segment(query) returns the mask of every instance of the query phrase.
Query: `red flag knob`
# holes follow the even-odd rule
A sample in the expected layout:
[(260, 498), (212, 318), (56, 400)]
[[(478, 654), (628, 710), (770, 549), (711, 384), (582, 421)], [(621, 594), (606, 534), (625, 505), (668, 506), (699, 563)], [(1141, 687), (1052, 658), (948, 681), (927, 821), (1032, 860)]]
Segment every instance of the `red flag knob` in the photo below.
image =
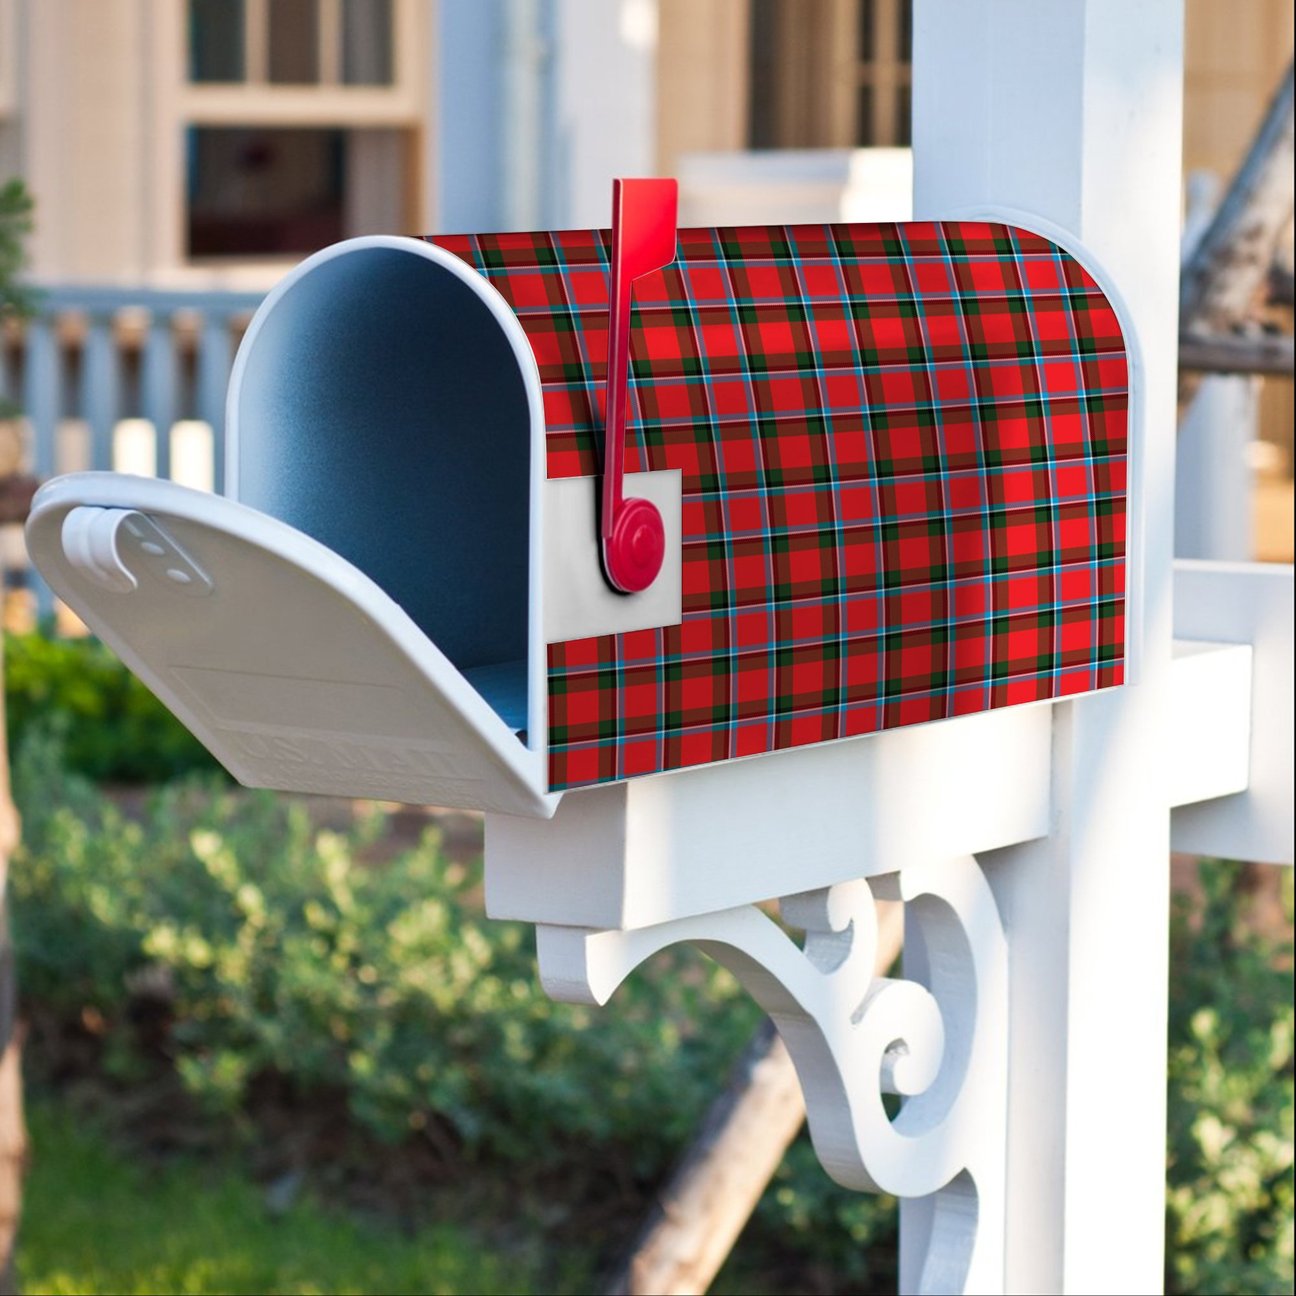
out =
[(665, 529), (660, 513), (651, 502), (640, 498), (623, 499), (621, 509), (613, 520), (612, 533), (603, 540), (604, 566), (610, 582), (619, 590), (626, 593), (637, 593), (649, 587), (661, 570), (665, 553)]

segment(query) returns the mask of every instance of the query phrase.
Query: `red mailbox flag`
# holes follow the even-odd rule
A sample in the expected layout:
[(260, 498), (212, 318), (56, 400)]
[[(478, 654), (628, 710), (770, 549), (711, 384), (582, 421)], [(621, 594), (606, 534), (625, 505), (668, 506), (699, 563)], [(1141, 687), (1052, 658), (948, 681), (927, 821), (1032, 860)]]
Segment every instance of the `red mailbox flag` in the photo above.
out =
[(609, 582), (620, 592), (633, 593), (647, 588), (659, 574), (664, 556), (665, 530), (661, 515), (651, 501), (623, 496), (624, 462), (632, 285), (638, 279), (669, 264), (675, 258), (676, 238), (677, 182), (672, 179), (616, 179), (613, 188), (613, 236), (606, 397), (606, 413), (600, 531), (604, 568)]

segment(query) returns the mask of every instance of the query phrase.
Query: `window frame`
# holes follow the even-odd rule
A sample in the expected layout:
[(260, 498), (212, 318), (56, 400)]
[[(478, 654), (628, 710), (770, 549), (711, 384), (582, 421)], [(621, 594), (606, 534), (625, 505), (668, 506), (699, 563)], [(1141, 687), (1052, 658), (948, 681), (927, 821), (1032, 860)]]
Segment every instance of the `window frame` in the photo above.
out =
[(322, 126), (398, 126), (406, 123), (421, 110), (419, 63), (421, 19), (419, 0), (392, 0), (392, 81), (383, 85), (351, 84), (343, 82), (342, 0), (319, 0), (319, 82), (304, 84), (286, 84), (269, 82), (269, 0), (244, 0), (244, 78), (236, 82), (196, 82), (190, 79), (186, 43), (188, 4), (180, 5), (180, 105), (189, 125)]
[[(423, 0), (392, 0), (392, 82), (385, 85), (353, 85), (329, 81), (303, 85), (248, 80), (224, 83), (191, 81), (188, 42), (188, 3), (149, 5), (157, 77), (154, 90), (153, 174), (160, 178), (149, 197), (157, 268), (168, 278), (210, 280), (214, 273), (225, 281), (266, 287), (301, 258), (274, 255), (224, 258), (190, 257), (187, 246), (186, 136), (190, 127), (389, 129), (401, 131), (407, 140), (405, 223), (412, 232), (421, 228), (425, 213), (423, 159), (429, 97), (433, 92), (424, 75), (431, 17)], [(245, 73), (268, 70), (268, 25), (260, 22), (267, 12), (267, 0), (247, 0), (245, 20), (249, 37), (255, 20), (262, 35), (258, 52), (250, 39), (245, 45)], [(338, 39), (329, 66), (342, 70), (341, 22), (332, 27)], [(321, 0), (321, 33), (328, 27), (323, 9), (341, 12), (341, 0)]]

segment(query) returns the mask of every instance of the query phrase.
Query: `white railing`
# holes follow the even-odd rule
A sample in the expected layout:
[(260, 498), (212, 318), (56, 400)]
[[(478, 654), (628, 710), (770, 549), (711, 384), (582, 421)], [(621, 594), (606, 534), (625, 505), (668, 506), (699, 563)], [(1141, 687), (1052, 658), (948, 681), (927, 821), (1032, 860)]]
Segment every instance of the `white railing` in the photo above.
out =
[[(40, 289), (36, 313), (0, 346), (0, 393), (21, 408), (26, 431), (25, 465), (40, 481), (62, 472), (90, 469), (123, 471), (170, 478), (206, 490), (224, 489), (224, 399), (236, 344), (262, 296), (253, 293), (177, 291), (62, 285)], [(41, 616), (53, 610), (50, 594), (29, 570)], [(13, 566), (24, 565), (22, 553), (10, 554)]]

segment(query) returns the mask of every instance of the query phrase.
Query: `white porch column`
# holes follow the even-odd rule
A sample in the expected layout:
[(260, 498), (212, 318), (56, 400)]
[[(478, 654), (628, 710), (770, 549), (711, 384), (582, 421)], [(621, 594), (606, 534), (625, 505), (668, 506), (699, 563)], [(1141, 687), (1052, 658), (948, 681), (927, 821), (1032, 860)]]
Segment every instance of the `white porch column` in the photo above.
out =
[(558, 228), (605, 227), (610, 221), (611, 183), (615, 176), (650, 176), (655, 169), (655, 109), (657, 0), (556, 0), (555, 135), (550, 156), (552, 201), (546, 222)]
[(517, 73), (508, 58), (507, 13), (503, 0), (477, 0), (473, 4), (447, 3), (435, 5), (428, 72), (429, 85), (434, 88), (428, 132), (434, 144), (431, 150), (429, 209), (429, 228), (444, 233), (506, 228), (508, 209), (504, 163), (508, 125), (504, 110), (508, 77)]
[(1011, 208), (1027, 226), (1032, 213), (1081, 243), (1110, 277), (1127, 308), (1134, 373), (1129, 632), (1134, 685), (1055, 707), (1053, 750), (1054, 828), (1049, 839), (984, 858), (1008, 927), (1011, 971), (1007, 1270), (1009, 1291), (1142, 1292), (1161, 1290), (1163, 1253), (1169, 810), (1157, 735), (1164, 734), (1171, 623), (1177, 281), (1182, 94), (1182, 0), (1081, 0), (1044, 4), (1033, 0), (917, 0), (914, 53), (915, 214), (919, 219)]

